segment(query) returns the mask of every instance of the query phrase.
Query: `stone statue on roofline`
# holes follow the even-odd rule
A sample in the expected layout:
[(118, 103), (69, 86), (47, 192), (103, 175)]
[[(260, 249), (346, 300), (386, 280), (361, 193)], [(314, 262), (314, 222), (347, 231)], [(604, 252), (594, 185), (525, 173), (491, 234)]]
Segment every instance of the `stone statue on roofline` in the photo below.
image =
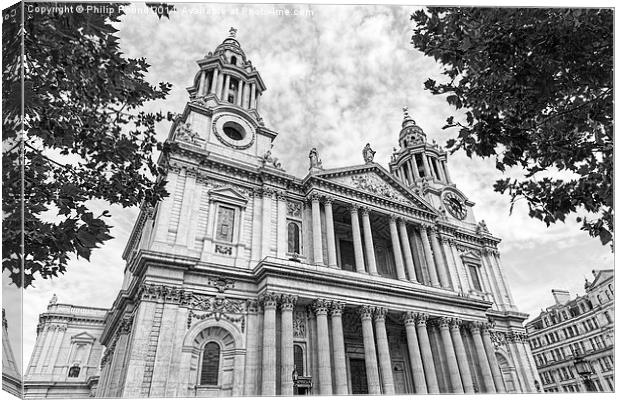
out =
[(57, 304), (57, 299), (58, 301), (57, 295), (54, 293), (52, 297), (49, 302), (49, 305), (53, 305)]
[(363, 157), (366, 164), (371, 163), (373, 162), (374, 156), (376, 152), (372, 150), (369, 143), (367, 143), (363, 150)]
[(322, 171), (323, 167), (322, 162), (319, 157), (318, 152), (316, 148), (312, 148), (310, 151), (309, 156), (310, 166), (309, 170), (317, 169)]

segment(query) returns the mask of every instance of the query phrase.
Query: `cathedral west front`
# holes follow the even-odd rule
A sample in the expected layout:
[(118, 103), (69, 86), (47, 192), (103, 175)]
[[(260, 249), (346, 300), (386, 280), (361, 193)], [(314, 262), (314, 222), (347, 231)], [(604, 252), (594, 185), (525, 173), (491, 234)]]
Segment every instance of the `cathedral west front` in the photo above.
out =
[(122, 257), (126, 260), (124, 281), (110, 310), (63, 304), (54, 298), (40, 318), (36, 343), (25, 378), (26, 397), (192, 397), (359, 394), (407, 394), (537, 392), (539, 379), (523, 325), (528, 315), (517, 311), (497, 247), (500, 242), (473, 213), (474, 204), (450, 177), (447, 153), (436, 143), (428, 141), (425, 133), (405, 108), (397, 148), (385, 167), (376, 160), (371, 144), (359, 144), (359, 164), (333, 170), (320, 159), (320, 148), (308, 149), (308, 173), (303, 177), (290, 176), (270, 151), (279, 133), (265, 126), (257, 108), (267, 87), (231, 30), (230, 36), (199, 62), (186, 107), (174, 123), (167, 140), (177, 145), (167, 158), (162, 158), (169, 195), (152, 208), (142, 207)]

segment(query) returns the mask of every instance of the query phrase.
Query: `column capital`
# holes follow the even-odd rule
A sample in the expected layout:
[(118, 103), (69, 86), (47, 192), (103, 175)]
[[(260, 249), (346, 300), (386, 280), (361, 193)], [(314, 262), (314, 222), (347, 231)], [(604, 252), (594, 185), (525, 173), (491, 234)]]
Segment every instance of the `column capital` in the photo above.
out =
[(391, 222), (395, 223), (400, 221), (401, 220), (399, 216), (395, 214), (389, 214), (389, 218), (390, 222)]
[(297, 296), (288, 294), (283, 294), (280, 298), (280, 307), (282, 311), (293, 311), (295, 307), (297, 299)]
[(358, 308), (358, 312), (360, 316), (362, 321), (365, 320), (372, 320), (373, 312), (374, 314), (374, 308), (376, 307), (365, 305), (362, 306)]
[(478, 321), (471, 321), (473, 322), (469, 322), (468, 326), (473, 336), (474, 335), (479, 335), (484, 328), (485, 323)]
[(121, 322), (119, 327), (118, 332), (119, 335), (124, 334), (130, 334), (133, 323), (133, 316), (132, 316), (130, 317), (123, 318), (122, 322)]
[(315, 299), (312, 304), (312, 308), (314, 312), (317, 316), (320, 315), (326, 315), (328, 312), (330, 306), (330, 302), (324, 299)]
[(463, 323), (460, 319), (456, 318), (451, 318), (450, 321), (450, 329), (452, 330), (459, 331), (461, 326)]
[(282, 191), (280, 190), (276, 192), (277, 200), (280, 201), (286, 201), (287, 199), (286, 195), (286, 191)]
[(267, 292), (260, 297), (259, 300), (262, 305), (264, 309), (276, 309), (279, 299), (279, 295), (273, 292)]
[(375, 307), (374, 312), (374, 317), (375, 321), (384, 321), (386, 316), (388, 312), (388, 309), (384, 307)]
[(429, 320), (429, 315), (425, 313), (417, 313), (415, 314), (416, 320), (416, 326), (421, 327), (426, 327), (427, 323)]
[(416, 312), (410, 311), (409, 311), (402, 314), (401, 318), (405, 325), (405, 326), (414, 325), (416, 324), (417, 316)]
[(331, 302), (330, 314), (333, 316), (341, 316), (343, 311), (345, 307), (345, 303), (336, 301)]
[(347, 207), (352, 214), (354, 213), (357, 214), (359, 210), (360, 206), (356, 204), (348, 204), (348, 206)]
[(260, 310), (260, 303), (258, 300), (254, 299), (249, 299), (247, 300), (246, 301), (246, 308), (248, 313), (250, 313), (254, 314), (259, 312)]
[(308, 197), (310, 198), (308, 198), (311, 203), (318, 202), (320, 203), (321, 197), (319, 194), (315, 193), (312, 194)]
[(327, 205), (332, 205), (332, 204), (334, 200), (334, 198), (330, 196), (324, 196), (324, 204)]
[(360, 207), (360, 208), (362, 216), (368, 216), (370, 211), (368, 207), (364, 206)]
[(440, 317), (437, 322), (438, 322), (439, 327), (442, 329), (447, 329), (450, 327), (452, 320), (452, 318), (448, 317)]

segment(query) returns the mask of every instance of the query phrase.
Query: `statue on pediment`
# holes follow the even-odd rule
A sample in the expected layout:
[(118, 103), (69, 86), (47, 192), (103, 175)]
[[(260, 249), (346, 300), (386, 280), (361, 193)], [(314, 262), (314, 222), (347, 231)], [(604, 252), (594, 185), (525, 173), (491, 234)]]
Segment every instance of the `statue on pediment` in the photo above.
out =
[(190, 143), (195, 143), (199, 137), (199, 134), (191, 128), (191, 124), (189, 123), (180, 124), (177, 129), (176, 138), (177, 139), (189, 142)]
[(373, 162), (374, 156), (376, 153), (376, 152), (372, 150), (369, 143), (367, 143), (363, 150), (363, 158), (366, 164), (371, 163)]
[(271, 150), (267, 150), (261, 159), (261, 163), (263, 166), (267, 165), (272, 166), (278, 169), (282, 169), (282, 165), (281, 164), (276, 157), (272, 157), (271, 152)]
[(320, 160), (317, 149), (316, 148), (312, 148), (309, 153), (310, 168), (308, 169), (323, 169), (322, 161)]
[(479, 233), (488, 233), (489, 231), (486, 224), (484, 220), (481, 220), (478, 224), (476, 228), (476, 232)]

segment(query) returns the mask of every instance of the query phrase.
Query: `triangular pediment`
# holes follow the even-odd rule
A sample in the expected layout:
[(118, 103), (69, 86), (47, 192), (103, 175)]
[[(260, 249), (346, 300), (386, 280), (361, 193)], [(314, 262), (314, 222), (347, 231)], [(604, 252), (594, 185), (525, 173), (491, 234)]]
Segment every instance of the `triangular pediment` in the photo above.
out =
[(209, 193), (211, 199), (220, 201), (233, 203), (235, 204), (244, 205), (248, 202), (248, 198), (239, 190), (233, 187), (229, 186), (225, 186), (211, 189)]
[(595, 287), (602, 282), (603, 282), (609, 278), (609, 277), (613, 277), (613, 270), (597, 270), (599, 271), (594, 271), (596, 272), (594, 281), (590, 285), (591, 287)]
[(423, 210), (436, 214), (437, 212), (427, 201), (411, 191), (395, 178), (386, 170), (378, 164), (371, 163), (360, 166), (356, 166), (345, 168), (326, 170), (313, 174), (313, 176), (335, 183), (352, 188), (383, 198), (400, 203), (412, 206), (413, 205)]
[(87, 332), (85, 331), (76, 335), (72, 336), (72, 340), (75, 341), (85, 341), (91, 342), (89, 341), (94, 341), (96, 338)]

